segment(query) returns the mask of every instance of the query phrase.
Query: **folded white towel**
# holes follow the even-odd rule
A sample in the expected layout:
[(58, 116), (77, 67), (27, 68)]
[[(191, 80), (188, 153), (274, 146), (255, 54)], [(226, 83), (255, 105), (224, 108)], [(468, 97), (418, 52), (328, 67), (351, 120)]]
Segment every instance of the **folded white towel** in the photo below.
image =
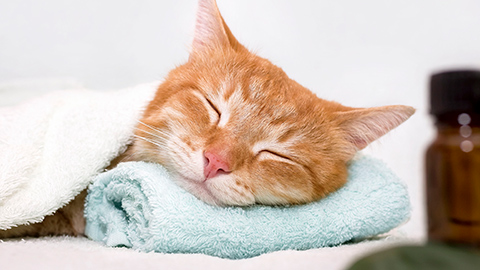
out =
[(73, 199), (80, 191), (86, 188), (96, 174), (101, 172), (127, 145), (144, 107), (152, 98), (159, 83), (155, 82), (118, 91), (106, 92), (98, 92), (82, 90), (54, 92), (50, 94), (24, 103), (17, 106), (0, 108), (0, 229), (6, 229), (24, 224), (41, 222), (46, 215), (50, 215)]

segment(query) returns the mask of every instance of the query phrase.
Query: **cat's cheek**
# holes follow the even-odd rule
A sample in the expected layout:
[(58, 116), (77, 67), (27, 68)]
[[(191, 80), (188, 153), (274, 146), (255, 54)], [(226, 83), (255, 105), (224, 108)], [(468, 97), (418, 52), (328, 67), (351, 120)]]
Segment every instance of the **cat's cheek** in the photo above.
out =
[(211, 113), (208, 109), (209, 104), (204, 104), (203, 100), (196, 91), (190, 91), (182, 91), (173, 97), (165, 107), (164, 110), (174, 112), (169, 115), (169, 118), (181, 126), (185, 127), (189, 130), (188, 134), (200, 134), (204, 132), (207, 127), (211, 126), (212, 122), (212, 117)]
[(159, 156), (160, 151), (159, 147), (149, 142), (142, 140), (138, 139), (132, 146), (131, 154), (128, 154), (123, 161), (145, 161), (158, 163), (163, 164), (165, 159), (160, 155)]
[(288, 163), (272, 161), (266, 161), (262, 162), (259, 162), (255, 168), (258, 179), (255, 183), (255, 198), (258, 203), (275, 205), (280, 204), (299, 204), (311, 200), (312, 198), (313, 187), (310, 175), (299, 165), (293, 165)]
[(204, 164), (204, 160), (203, 151), (199, 149), (195, 151), (186, 143), (179, 139), (173, 139), (167, 143), (168, 149), (165, 149), (164, 152), (168, 156), (168, 160), (164, 164), (170, 172), (172, 172), (179, 176), (177, 178), (183, 178), (187, 181), (194, 182), (198, 184), (203, 182), (205, 177), (203, 172)]

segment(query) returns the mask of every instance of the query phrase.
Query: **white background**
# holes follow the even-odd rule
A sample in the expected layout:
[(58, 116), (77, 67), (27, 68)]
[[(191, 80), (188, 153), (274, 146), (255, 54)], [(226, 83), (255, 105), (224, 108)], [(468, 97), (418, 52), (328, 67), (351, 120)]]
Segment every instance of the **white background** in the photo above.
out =
[[(227, 23), (240, 42), (284, 69), (290, 76), (323, 98), (338, 101), (346, 105), (363, 107), (396, 104), (403, 104), (417, 107), (417, 113), (406, 123), (367, 149), (368, 153), (381, 158), (407, 183), (411, 193), (414, 213), (411, 222), (404, 227), (413, 236), (423, 236), (423, 157), (425, 148), (433, 135), (432, 122), (428, 115), (428, 78), (432, 72), (451, 68), (480, 67), (480, 0), (405, 0), (401, 1), (369, 0), (342, 0), (332, 1), (310, 0), (218, 0), (220, 9)], [(52, 0), (0, 0), (0, 92), (13, 85), (23, 82), (62, 81), (67, 85), (79, 85), (93, 89), (116, 89), (161, 79), (171, 69), (187, 60), (195, 20), (196, 0), (145, 1), (86, 0), (78, 1)]]

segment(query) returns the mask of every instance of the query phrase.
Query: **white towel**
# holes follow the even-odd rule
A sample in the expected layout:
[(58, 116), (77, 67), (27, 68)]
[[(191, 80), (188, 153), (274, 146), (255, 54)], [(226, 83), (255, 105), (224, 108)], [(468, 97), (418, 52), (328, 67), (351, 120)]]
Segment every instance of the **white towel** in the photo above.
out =
[(76, 195), (86, 188), (93, 178), (99, 173), (123, 150), (129, 142), (135, 126), (145, 106), (152, 98), (159, 83), (155, 82), (117, 91), (107, 92), (99, 92), (84, 90), (61, 91), (52, 93), (16, 106), (0, 108), (0, 229), (5, 230), (18, 225), (41, 222), (46, 215), (50, 215), (73, 199)]

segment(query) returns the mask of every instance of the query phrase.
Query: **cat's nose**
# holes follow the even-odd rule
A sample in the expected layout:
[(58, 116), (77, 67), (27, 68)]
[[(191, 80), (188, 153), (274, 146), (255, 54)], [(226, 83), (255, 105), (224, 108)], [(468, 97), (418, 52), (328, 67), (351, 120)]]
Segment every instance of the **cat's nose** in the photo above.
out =
[(226, 158), (219, 154), (212, 151), (205, 151), (204, 155), (205, 159), (205, 163), (204, 172), (205, 180), (207, 180), (214, 177), (219, 173), (227, 173), (231, 172), (231, 170), (230, 166), (227, 161)]

